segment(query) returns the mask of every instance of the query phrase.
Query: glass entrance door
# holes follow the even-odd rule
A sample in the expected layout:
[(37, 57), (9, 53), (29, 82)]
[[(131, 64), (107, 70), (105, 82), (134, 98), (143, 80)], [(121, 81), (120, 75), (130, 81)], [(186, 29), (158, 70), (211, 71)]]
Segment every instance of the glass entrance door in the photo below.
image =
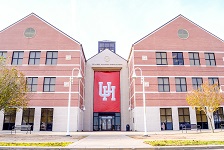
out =
[(114, 117), (110, 116), (102, 116), (100, 120), (101, 130), (108, 131), (112, 130), (112, 118)]

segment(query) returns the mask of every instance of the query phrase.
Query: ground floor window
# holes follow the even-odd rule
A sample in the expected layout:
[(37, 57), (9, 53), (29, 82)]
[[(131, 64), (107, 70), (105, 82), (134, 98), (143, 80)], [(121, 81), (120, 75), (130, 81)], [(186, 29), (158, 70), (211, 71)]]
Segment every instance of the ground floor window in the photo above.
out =
[(172, 109), (170, 108), (160, 108), (160, 114), (161, 126), (161, 130), (173, 130), (172, 115)]
[(224, 120), (223, 116), (224, 118), (223, 113), (223, 108), (221, 107), (219, 107), (219, 109), (213, 113), (214, 121), (215, 129), (217, 129), (221, 128), (220, 125), (223, 124), (224, 124)]
[(41, 111), (41, 118), (40, 131), (52, 131), (53, 121), (53, 108), (42, 108)]
[(120, 131), (121, 129), (121, 118), (120, 113), (108, 113), (102, 112), (104, 113), (93, 113), (93, 130), (96, 131)]
[(33, 130), (34, 120), (34, 116), (35, 108), (24, 108), (23, 111), (22, 120), (22, 124), (25, 125), (32, 125), (31, 130)]
[(11, 109), (7, 112), (4, 113), (4, 117), (3, 130), (11, 130), (14, 125), (15, 125), (16, 113), (16, 109), (12, 108), (14, 109)]
[(208, 129), (208, 123), (206, 113), (205, 115), (204, 111), (202, 111), (196, 110), (197, 125), (200, 125), (201, 127), (201, 129)]
[(179, 122), (179, 129), (181, 130), (183, 126), (187, 126), (190, 125), (190, 119), (189, 108), (178, 108)]

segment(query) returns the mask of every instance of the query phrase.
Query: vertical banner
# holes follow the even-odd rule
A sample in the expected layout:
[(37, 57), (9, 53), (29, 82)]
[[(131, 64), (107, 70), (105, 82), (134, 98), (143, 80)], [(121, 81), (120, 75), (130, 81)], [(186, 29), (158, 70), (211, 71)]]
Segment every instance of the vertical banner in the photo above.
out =
[(120, 112), (120, 73), (119, 71), (111, 72), (100, 72), (96, 71), (94, 74), (94, 112)]

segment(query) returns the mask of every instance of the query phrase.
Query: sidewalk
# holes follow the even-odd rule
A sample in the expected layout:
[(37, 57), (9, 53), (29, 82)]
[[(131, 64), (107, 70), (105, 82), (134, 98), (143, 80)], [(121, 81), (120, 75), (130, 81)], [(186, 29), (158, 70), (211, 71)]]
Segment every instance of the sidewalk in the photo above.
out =
[(192, 131), (188, 131), (188, 133), (183, 133), (180, 131), (170, 131), (152, 132), (148, 132), (149, 137), (143, 136), (143, 132), (106, 132), (108, 131), (102, 132), (71, 132), (71, 136), (65, 136), (66, 132), (32, 132), (32, 134), (28, 134), (24, 131), (20, 131), (15, 134), (11, 134), (11, 131), (0, 131), (0, 142), (62, 142), (64, 141), (69, 142), (73, 142), (72, 144), (64, 148), (48, 148), (44, 147), (40, 148), (36, 147), (0, 147), (0, 149), (73, 149), (77, 150), (88, 149), (111, 149), (127, 150), (131, 149), (140, 150), (152, 149), (150, 150), (158, 149), (156, 150), (163, 149), (161, 150), (167, 149), (172, 150), (176, 149), (181, 150), (191, 149), (189, 150), (202, 149), (224, 149), (224, 146), (195, 146), (173, 147), (155, 147), (142, 143), (146, 140), (154, 140), (175, 139), (184, 140), (188, 139), (199, 140), (224, 140), (224, 131), (222, 132), (219, 130), (215, 130), (215, 133), (210, 133), (210, 130), (202, 130), (202, 132)]

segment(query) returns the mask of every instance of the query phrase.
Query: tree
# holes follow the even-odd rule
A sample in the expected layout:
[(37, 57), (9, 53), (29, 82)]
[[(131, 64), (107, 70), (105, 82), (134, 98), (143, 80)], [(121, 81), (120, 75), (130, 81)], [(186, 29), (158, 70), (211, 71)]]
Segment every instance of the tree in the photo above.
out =
[(29, 101), (28, 94), (28, 89), (26, 85), (26, 79), (23, 73), (18, 70), (14, 67), (10, 67), (6, 65), (6, 62), (4, 58), (0, 58), (0, 110), (2, 110), (6, 112), (10, 110), (10, 108), (23, 108), (27, 107)]
[(219, 107), (223, 101), (222, 93), (220, 91), (218, 84), (216, 84), (210, 85), (210, 84), (206, 82), (207, 83), (202, 84), (201, 87), (195, 90), (194, 90), (190, 93), (188, 93), (186, 99), (189, 105), (193, 107), (192, 108), (196, 109), (200, 111), (204, 111), (204, 112), (206, 115), (211, 128), (211, 132), (214, 133), (214, 129), (212, 121), (213, 116), (213, 112), (215, 112)]

